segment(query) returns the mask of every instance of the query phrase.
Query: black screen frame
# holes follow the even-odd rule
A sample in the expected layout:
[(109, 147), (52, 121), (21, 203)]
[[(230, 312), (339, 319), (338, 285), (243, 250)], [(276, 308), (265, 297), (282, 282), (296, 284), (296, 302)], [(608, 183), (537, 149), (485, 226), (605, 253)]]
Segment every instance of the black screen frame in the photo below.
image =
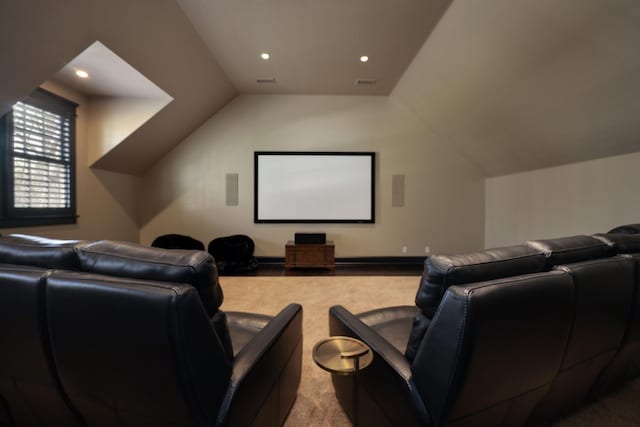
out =
[[(254, 223), (259, 224), (266, 224), (270, 223), (283, 224), (302, 224), (306, 223), (311, 224), (371, 224), (375, 223), (376, 185), (376, 152), (370, 152), (309, 151), (256, 151), (254, 154)], [(321, 218), (299, 219), (286, 218), (272, 219), (263, 219), (259, 218), (259, 207), (258, 203), (259, 199), (259, 160), (261, 156), (362, 156), (370, 157), (371, 166), (370, 187), (371, 200), (370, 213), (370, 218), (354, 219), (331, 219)]]

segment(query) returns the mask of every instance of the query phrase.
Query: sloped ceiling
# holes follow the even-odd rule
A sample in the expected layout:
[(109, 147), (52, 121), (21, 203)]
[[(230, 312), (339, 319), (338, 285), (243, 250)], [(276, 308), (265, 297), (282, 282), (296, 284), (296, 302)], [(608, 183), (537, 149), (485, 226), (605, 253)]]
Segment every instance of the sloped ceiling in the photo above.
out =
[[(116, 146), (127, 140), (131, 134), (170, 103), (174, 99), (100, 42), (96, 41), (57, 72), (51, 80), (66, 87), (88, 95), (85, 110), (89, 118), (88, 135), (88, 165), (98, 167), (106, 155)], [(89, 75), (84, 78), (79, 78), (76, 72), (83, 71)]]
[[(636, 0), (454, 0), (446, 1), (404, 0), (328, 1), (299, 0), (177, 0), (240, 92), (281, 93), (389, 94), (412, 110), (429, 128), (479, 166), (488, 177), (640, 151), (640, 55), (637, 46), (640, 35), (640, 2)], [(352, 84), (354, 77), (379, 78), (376, 88), (358, 88)], [(276, 77), (276, 85), (257, 85), (257, 77)], [(367, 53), (373, 59), (367, 64), (355, 64), (356, 56)], [(274, 54), (268, 62), (258, 56), (263, 50)], [(408, 69), (405, 63), (407, 57), (414, 57)], [(422, 45), (414, 55), (415, 44)]]
[[(636, 45), (640, 37), (640, 3), (636, 0), (349, 0), (64, 0), (0, 1), (0, 29), (12, 37), (0, 37), (0, 112), (5, 111), (94, 41), (98, 39), (175, 99), (167, 107), (100, 159), (97, 166), (139, 175), (239, 92), (278, 93), (386, 94), (410, 108), (423, 123), (479, 166), (489, 177), (640, 150), (640, 63)], [(377, 79), (375, 86), (356, 87), (353, 78)], [(276, 85), (257, 85), (255, 78), (276, 77)], [(263, 50), (273, 54), (266, 63), (258, 57)], [(356, 61), (361, 54), (372, 58), (365, 65)]]
[[(151, 99), (169, 97), (164, 91), (140, 73), (99, 41), (96, 41), (68, 63), (50, 78), (62, 85), (83, 93), (90, 97), (129, 97)], [(86, 78), (80, 78), (76, 75), (76, 71), (87, 71), (90, 75)]]
[(455, 0), (447, 11), (391, 95), (410, 107), (431, 129), (457, 147), (482, 168), (488, 177), (638, 151), (640, 147), (640, 57), (637, 50), (640, 37), (640, 2), (632, 0), (489, 0), (477, 1)]
[(32, 0), (4, 1), (0, 2), (0, 27), (4, 35), (0, 39), (0, 113), (8, 111), (11, 105), (48, 79), (97, 39), (172, 97), (173, 101), (120, 144), (104, 155), (95, 166), (105, 169), (139, 175), (236, 95), (236, 90), (208, 50), (180, 8), (174, 0), (64, 0)]

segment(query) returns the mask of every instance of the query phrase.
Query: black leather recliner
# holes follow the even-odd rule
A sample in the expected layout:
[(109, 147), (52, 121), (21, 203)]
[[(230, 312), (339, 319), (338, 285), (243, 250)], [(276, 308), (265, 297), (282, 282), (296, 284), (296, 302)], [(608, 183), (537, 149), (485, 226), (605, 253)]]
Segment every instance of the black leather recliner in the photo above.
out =
[[(563, 271), (544, 272), (545, 257), (542, 252), (523, 246), (514, 246), (475, 253), (447, 256), (432, 256), (425, 263), (425, 272), (416, 298), (417, 314), (414, 326), (406, 320), (412, 310), (408, 307), (384, 309), (355, 316), (339, 305), (330, 308), (330, 334), (351, 336), (363, 340), (375, 353), (372, 365), (358, 374), (359, 418), (367, 426), (429, 426), (450, 425), (473, 426), (522, 425), (549, 388), (560, 364), (570, 329), (573, 288), (569, 274)], [(352, 383), (349, 378), (332, 376), (336, 395), (343, 408), (352, 419)], [(378, 328), (378, 320), (387, 325), (396, 314), (402, 318), (405, 340), (393, 340), (385, 333), (393, 328)], [(544, 306), (545, 317), (538, 316)], [(407, 349), (401, 346), (408, 341)]]
[(443, 256), (434, 255), (425, 259), (425, 266), (416, 297), (416, 306), (420, 309), (415, 318), (405, 353), (409, 361), (413, 359), (445, 292), (450, 286), (495, 279), (516, 275), (540, 272), (545, 269), (545, 259), (543, 253), (520, 245), (501, 248), (495, 248), (469, 254), (459, 254)]
[(0, 238), (0, 426), (42, 425), (79, 426), (83, 425), (81, 418), (69, 402), (61, 387), (51, 352), (51, 346), (43, 314), (43, 309), (45, 277), (52, 268), (77, 269), (79, 265), (74, 249), (78, 241), (65, 241), (34, 238), (30, 236), (6, 236)]
[(291, 303), (275, 317), (243, 313), (224, 314), (219, 308), (222, 296), (212, 258), (204, 252), (165, 250), (121, 242), (60, 242), (14, 235), (0, 237), (0, 325), (3, 350), (0, 354), (0, 425), (134, 425), (145, 426), (282, 425), (295, 398), (300, 379), (302, 344), (302, 307)]
[[(416, 425), (441, 426), (547, 425), (552, 420), (574, 409), (598, 393), (640, 373), (640, 324), (638, 286), (640, 274), (637, 264), (640, 256), (615, 254), (640, 252), (640, 236), (615, 235), (598, 238), (582, 236), (528, 242), (524, 245), (465, 254), (432, 256), (425, 263), (425, 270), (416, 298), (416, 307), (389, 307), (354, 316), (340, 305), (330, 308), (330, 335), (346, 335), (361, 339), (375, 352), (373, 365), (358, 374), (359, 419), (372, 426)], [(353, 418), (352, 383), (348, 378), (333, 376), (336, 397), (349, 416)], [(416, 314), (413, 326), (408, 320), (412, 312)]]
[(576, 409), (588, 399), (602, 372), (612, 361), (620, 346), (629, 322), (634, 284), (634, 266), (630, 259), (624, 257), (616, 256), (612, 246), (598, 239), (588, 236), (575, 236), (548, 240), (528, 241), (526, 245), (541, 250), (546, 254), (549, 268), (560, 269), (570, 274), (574, 285), (575, 301), (570, 335), (560, 369), (548, 393), (540, 403), (531, 418), (536, 424), (546, 422)]
[(616, 252), (633, 260), (635, 267), (635, 276), (631, 312), (629, 316), (630, 321), (622, 339), (622, 344), (616, 353), (613, 360), (600, 377), (595, 391), (597, 395), (601, 394), (628, 380), (640, 376), (640, 234), (600, 234), (593, 236), (612, 246)]

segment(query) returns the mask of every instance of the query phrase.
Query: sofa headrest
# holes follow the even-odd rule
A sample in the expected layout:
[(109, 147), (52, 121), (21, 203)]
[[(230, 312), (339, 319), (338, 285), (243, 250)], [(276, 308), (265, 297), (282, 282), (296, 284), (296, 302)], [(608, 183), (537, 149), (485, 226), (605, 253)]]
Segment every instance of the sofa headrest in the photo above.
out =
[(60, 240), (34, 236), (18, 234), (12, 234), (8, 235), (0, 236), (0, 263), (32, 266), (50, 269), (70, 269), (75, 270), (79, 268), (79, 262), (74, 247), (82, 241), (72, 240)]
[(435, 255), (428, 258), (425, 262), (425, 278), (431, 283), (443, 284), (447, 286), (491, 280), (512, 276), (540, 272), (545, 269), (545, 256), (541, 251), (522, 245), (517, 245), (508, 247), (494, 248), (476, 252), (451, 255)]
[(548, 265), (550, 266), (573, 263), (595, 259), (608, 257), (614, 255), (614, 249), (608, 244), (591, 236), (579, 235), (568, 237), (543, 240), (536, 240), (528, 241), (524, 244), (534, 249), (544, 252), (548, 259)]
[(640, 234), (597, 234), (592, 237), (600, 240), (613, 247), (616, 253), (625, 254), (640, 253)]
[[(545, 257), (543, 253), (523, 245), (489, 249), (477, 252), (451, 255), (433, 255), (425, 260), (425, 266), (415, 300), (416, 304), (427, 318), (431, 319), (441, 301), (443, 295), (449, 286), (490, 280), (531, 273), (540, 272), (545, 269)], [(421, 334), (417, 333), (417, 339), (421, 339)]]
[(640, 233), (640, 224), (635, 223), (637, 224), (628, 224), (619, 226), (614, 228), (609, 231), (608, 230), (608, 234), (636, 234)]
[(145, 246), (133, 243), (104, 240), (77, 246), (77, 250), (81, 270), (86, 272), (138, 279), (189, 284), (195, 287), (202, 299), (202, 303), (210, 315), (214, 314), (223, 301), (223, 294), (218, 282), (217, 270), (212, 257), (204, 251), (165, 249)]

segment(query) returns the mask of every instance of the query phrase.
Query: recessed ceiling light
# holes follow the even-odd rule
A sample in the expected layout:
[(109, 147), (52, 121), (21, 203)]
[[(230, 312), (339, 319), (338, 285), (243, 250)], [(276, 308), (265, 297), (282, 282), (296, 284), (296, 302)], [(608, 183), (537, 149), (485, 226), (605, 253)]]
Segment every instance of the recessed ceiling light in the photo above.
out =
[(75, 71), (76, 76), (77, 76), (84, 79), (88, 78), (89, 76), (88, 72), (84, 70), (79, 69)]
[(360, 59), (360, 61), (364, 63), (365, 61), (366, 63), (369, 59), (369, 57), (365, 55), (366, 56), (361, 56)]
[(264, 60), (268, 60), (270, 57), (269, 53), (265, 53), (267, 52), (261, 54), (261, 58)]

